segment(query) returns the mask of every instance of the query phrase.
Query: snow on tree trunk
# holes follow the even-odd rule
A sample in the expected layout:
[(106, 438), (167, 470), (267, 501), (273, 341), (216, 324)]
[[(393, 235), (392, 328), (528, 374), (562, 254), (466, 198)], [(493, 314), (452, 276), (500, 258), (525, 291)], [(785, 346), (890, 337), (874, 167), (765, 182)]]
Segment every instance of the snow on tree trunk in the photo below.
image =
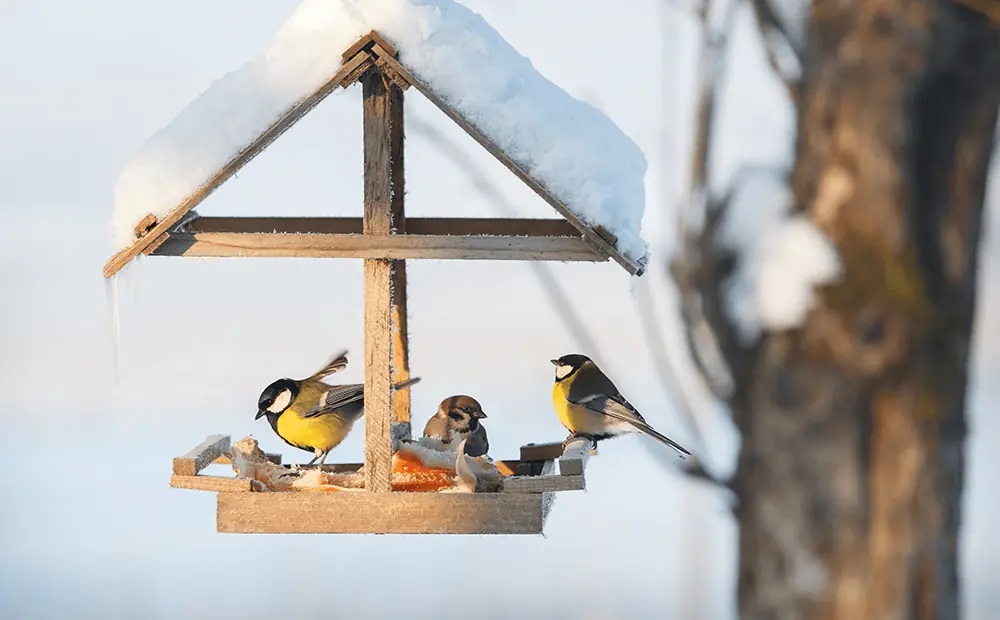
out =
[(995, 138), (1000, 90), (1000, 30), (984, 16), (951, 3), (935, 0), (815, 0), (807, 33), (799, 103), (799, 134), (792, 183), (797, 211), (806, 214), (834, 241), (843, 263), (843, 279), (817, 291), (817, 303), (801, 328), (765, 334), (738, 368), (734, 415), (743, 435), (736, 486), (740, 500), (739, 610), (742, 618), (890, 619), (959, 618), (957, 550), (964, 471), (965, 399), (976, 292), (977, 258), (987, 172)]

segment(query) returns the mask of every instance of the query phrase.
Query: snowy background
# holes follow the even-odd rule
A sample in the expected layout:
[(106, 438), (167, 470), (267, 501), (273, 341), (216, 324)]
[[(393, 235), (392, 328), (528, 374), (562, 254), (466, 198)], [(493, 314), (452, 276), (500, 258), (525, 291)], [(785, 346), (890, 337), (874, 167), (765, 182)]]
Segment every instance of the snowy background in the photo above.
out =
[[(607, 443), (588, 469), (588, 491), (559, 494), (544, 537), (250, 536), (216, 534), (214, 495), (168, 488), (170, 459), (212, 433), (255, 434), (265, 448), (294, 456), (254, 415), (257, 394), (272, 378), (308, 374), (340, 346), (362, 351), (361, 264), (355, 261), (145, 259), (120, 276), (120, 371), (116, 380), (108, 293), (100, 268), (111, 252), (108, 227), (115, 177), (138, 146), (220, 76), (258, 54), (296, 7), (295, 0), (264, 3), (97, 0), (93, 3), (0, 1), (0, 184), (0, 289), (5, 294), (0, 325), (0, 464), (9, 476), (0, 489), (0, 618), (169, 618), (219, 615), (376, 618), (406, 608), (408, 617), (734, 618), (736, 528), (721, 494), (668, 472), (637, 437)], [(466, 0), (549, 79), (604, 111), (642, 148), (649, 163), (644, 235), (661, 259), (673, 231), (663, 203), (679, 195), (688, 146), (696, 29), (692, 19), (666, 2), (578, 0), (568, 15), (565, 2)], [(412, 368), (425, 378), (413, 391), (414, 418), (425, 419), (446, 394), (470, 392), (488, 409), (492, 453), (512, 458), (522, 443), (563, 438), (549, 401), (553, 356), (581, 349), (529, 265), (503, 262), (412, 262), (410, 269)], [(362, 195), (360, 91), (355, 89), (332, 96), (202, 205), (204, 215), (359, 215)], [(971, 405), (971, 431), (962, 564), (966, 618), (986, 620), (1000, 613), (999, 495), (993, 490), (1000, 428), (994, 411), (1000, 388), (988, 379), (1000, 372), (1000, 256), (985, 250)], [(551, 217), (554, 212), (414, 92), (408, 97), (407, 206), (410, 215), (509, 215)], [(567, 291), (592, 301), (578, 309), (597, 344), (593, 353), (652, 424), (683, 443), (687, 438), (652, 362), (664, 349), (650, 348), (627, 275), (613, 263), (551, 266)], [(716, 170), (724, 178), (744, 162), (784, 164), (791, 160), (792, 110), (769, 72), (748, 10), (742, 10), (720, 119)], [(635, 297), (654, 300), (671, 357), (684, 357), (663, 272), (653, 271), (636, 282)], [(730, 469), (738, 445), (729, 426), (705, 405), (704, 392), (692, 383), (690, 395), (705, 413), (713, 465)], [(500, 196), (485, 195), (432, 139), (427, 130), (437, 131), (498, 189)], [(363, 436), (358, 432), (336, 451), (336, 460), (360, 460)], [(1000, 188), (993, 184), (986, 243), (997, 236)], [(312, 303), (287, 303), (281, 298), (290, 285), (308, 291)], [(467, 582), (465, 563), (485, 567), (494, 581)], [(423, 570), (393, 557), (427, 556), (439, 570)], [(361, 380), (361, 367), (352, 366), (344, 378)], [(624, 51), (651, 64), (621, 62)]]

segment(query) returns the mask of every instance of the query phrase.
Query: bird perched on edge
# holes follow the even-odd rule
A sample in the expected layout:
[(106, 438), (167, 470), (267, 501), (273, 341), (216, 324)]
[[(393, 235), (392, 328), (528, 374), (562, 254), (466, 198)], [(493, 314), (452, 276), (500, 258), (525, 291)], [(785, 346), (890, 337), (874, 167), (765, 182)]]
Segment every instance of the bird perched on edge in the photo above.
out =
[(441, 402), (437, 411), (428, 421), (423, 432), (423, 436), (437, 438), (447, 445), (452, 439), (452, 431), (460, 435), (460, 440), (466, 440), (465, 452), (468, 456), (475, 457), (487, 454), (489, 447), (488, 439), (485, 427), (479, 421), (487, 417), (478, 401), (468, 395), (457, 395), (446, 398)]
[[(332, 361), (310, 377), (300, 380), (284, 378), (272, 382), (260, 395), (255, 420), (265, 416), (275, 433), (288, 444), (296, 448), (313, 453), (314, 457), (307, 465), (313, 464), (319, 458), (319, 465), (323, 464), (329, 452), (345, 439), (356, 420), (362, 416), (364, 411), (364, 384), (328, 385), (321, 380), (347, 367), (347, 350), (334, 357)], [(421, 381), (418, 376), (392, 386), (396, 391)]]
[(553, 403), (560, 421), (571, 433), (571, 437), (587, 437), (595, 442), (628, 433), (637, 432), (648, 435), (667, 445), (682, 455), (690, 455), (689, 451), (652, 428), (641, 415), (621, 394), (615, 385), (589, 357), (577, 354), (569, 354), (550, 361), (556, 366), (553, 393)]

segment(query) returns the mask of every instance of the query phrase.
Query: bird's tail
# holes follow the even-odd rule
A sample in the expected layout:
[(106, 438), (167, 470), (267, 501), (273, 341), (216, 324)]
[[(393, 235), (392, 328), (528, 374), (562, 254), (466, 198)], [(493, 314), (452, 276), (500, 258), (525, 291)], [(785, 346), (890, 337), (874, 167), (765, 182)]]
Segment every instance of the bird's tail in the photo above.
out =
[(393, 386), (393, 390), (400, 390), (408, 387), (421, 381), (421, 377), (414, 377), (398, 383)]
[(651, 437), (672, 448), (682, 455), (686, 455), (690, 456), (692, 454), (689, 451), (676, 442), (663, 435), (647, 424), (636, 424), (635, 427), (641, 432)]
[(335, 355), (334, 357), (327, 365), (306, 380), (320, 380), (347, 367), (348, 363), (347, 356), (348, 350), (344, 350)]

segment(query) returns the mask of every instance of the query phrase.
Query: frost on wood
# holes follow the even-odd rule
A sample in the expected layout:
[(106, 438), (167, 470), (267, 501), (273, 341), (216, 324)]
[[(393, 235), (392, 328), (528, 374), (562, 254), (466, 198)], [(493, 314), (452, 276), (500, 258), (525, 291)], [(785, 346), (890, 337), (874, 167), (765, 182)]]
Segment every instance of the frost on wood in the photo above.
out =
[(419, 78), (590, 225), (603, 225), (617, 237), (619, 250), (634, 260), (646, 254), (640, 231), (644, 205), (645, 158), (638, 146), (598, 109), (571, 96), (542, 75), (479, 15), (453, 0), (304, 0), (262, 54), (237, 70), (222, 77), (146, 143), (123, 169), (115, 189), (114, 244), (120, 250), (135, 242), (134, 224), (149, 212), (162, 219), (297, 103), (318, 90), (338, 70), (342, 51), (373, 29), (399, 49), (399, 59)]
[(802, 214), (789, 215), (794, 199), (784, 181), (773, 177), (760, 176), (747, 180), (728, 207), (720, 234), (720, 244), (737, 255), (736, 273), (725, 283), (725, 304), (745, 343), (755, 342), (762, 330), (779, 331), (791, 329), (801, 325), (815, 301), (814, 288), (839, 278), (842, 268), (839, 256), (833, 244), (809, 218)]

